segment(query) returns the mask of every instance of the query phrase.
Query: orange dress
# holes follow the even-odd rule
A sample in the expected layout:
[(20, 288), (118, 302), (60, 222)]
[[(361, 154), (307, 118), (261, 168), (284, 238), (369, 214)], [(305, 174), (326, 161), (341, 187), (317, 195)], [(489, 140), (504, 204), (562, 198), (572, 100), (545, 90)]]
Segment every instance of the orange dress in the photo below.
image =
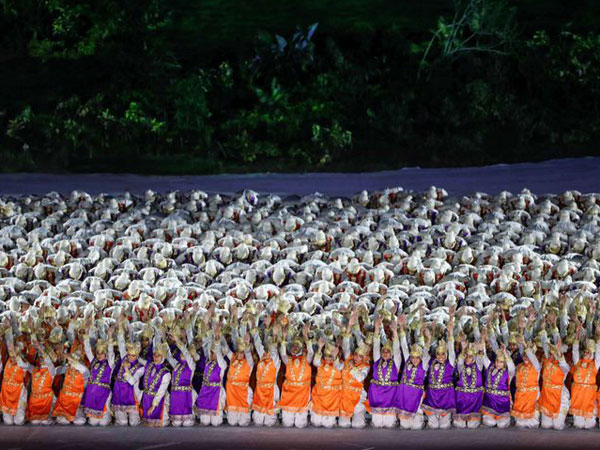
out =
[(353, 372), (368, 369), (369, 365), (364, 363), (364, 362), (359, 365), (355, 365), (352, 356), (350, 356), (345, 360), (344, 367), (342, 371), (342, 393), (340, 405), (340, 416), (349, 418), (353, 416), (356, 406), (360, 402), (364, 389), (363, 381), (359, 381), (354, 377)]
[(596, 404), (597, 391), (596, 380), (597, 370), (593, 359), (582, 359), (572, 368), (573, 382), (571, 389), (571, 405), (569, 413), (575, 416), (579, 416), (588, 419), (594, 417), (594, 411)]
[(534, 418), (537, 407), (537, 401), (539, 394), (539, 374), (535, 367), (530, 363), (522, 363), (518, 365), (516, 373), (516, 390), (514, 402), (512, 408), (512, 416), (518, 419), (530, 419)]
[(545, 358), (542, 369), (542, 381), (543, 381), (540, 399), (538, 403), (542, 414), (550, 418), (554, 419), (558, 417), (560, 411), (562, 390), (564, 386), (564, 378), (565, 376), (559, 365), (559, 361), (554, 358)]
[(31, 392), (28, 400), (27, 413), (27, 418), (29, 421), (36, 420), (46, 420), (50, 418), (52, 403), (54, 396), (52, 388), (53, 377), (52, 377), (48, 368), (46, 367), (35, 367), (32, 374), (31, 387)]
[(81, 372), (73, 368), (69, 367), (65, 375), (63, 384), (55, 405), (53, 413), (53, 417), (63, 417), (70, 421), (74, 420), (77, 411), (79, 407), (84, 393), (85, 385), (85, 381)]
[(312, 390), (311, 403), (311, 411), (318, 415), (327, 416), (339, 416), (342, 393), (342, 371), (335, 368), (333, 362), (328, 363), (323, 360), (317, 371), (316, 382)]
[(27, 372), (18, 365), (16, 361), (11, 358), (7, 360), (0, 394), (0, 412), (14, 416), (16, 414), (18, 409), (21, 392), (25, 385)]
[(252, 409), (257, 412), (262, 414), (271, 415), (275, 414), (274, 402), (275, 398), (275, 386), (278, 370), (272, 358), (268, 359), (261, 359), (257, 365), (256, 378), (256, 385), (253, 400)]
[(230, 412), (249, 413), (250, 407), (248, 400), (248, 393), (251, 370), (252, 370), (245, 357), (242, 359), (232, 359), (229, 368), (226, 385), (226, 404), (225, 411)]
[(308, 405), (310, 397), (311, 371), (311, 367), (307, 360), (306, 355), (303, 354), (299, 356), (289, 356), (285, 374), (285, 380), (282, 387), (281, 398), (278, 405), (281, 410), (285, 412), (296, 413), (303, 413), (308, 411)]

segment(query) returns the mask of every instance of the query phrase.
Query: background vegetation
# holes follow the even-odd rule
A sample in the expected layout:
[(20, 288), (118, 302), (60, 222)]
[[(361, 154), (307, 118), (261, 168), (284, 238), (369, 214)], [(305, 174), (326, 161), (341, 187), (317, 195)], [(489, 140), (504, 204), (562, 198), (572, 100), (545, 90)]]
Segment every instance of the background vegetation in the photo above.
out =
[(597, 154), (600, 127), (600, 2), (594, 0), (567, 2), (560, 0), (306, 0), (301, 2), (218, 0), (191, 1), (177, 0), (0, 0), (0, 168), (4, 171), (121, 171), (151, 173), (213, 173), (225, 171), (374, 170), (410, 165), (435, 166), (476, 165)]

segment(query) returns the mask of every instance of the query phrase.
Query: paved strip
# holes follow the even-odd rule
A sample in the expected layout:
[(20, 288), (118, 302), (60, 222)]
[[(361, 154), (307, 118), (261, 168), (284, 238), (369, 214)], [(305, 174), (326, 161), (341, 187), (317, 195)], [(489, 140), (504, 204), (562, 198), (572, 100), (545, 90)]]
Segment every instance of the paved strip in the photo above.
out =
[(302, 195), (318, 192), (332, 196), (350, 196), (362, 190), (375, 190), (399, 186), (409, 189), (421, 191), (432, 185), (445, 188), (452, 195), (460, 195), (478, 191), (493, 194), (506, 190), (515, 193), (526, 187), (536, 194), (560, 193), (573, 188), (584, 193), (600, 192), (600, 157), (587, 157), (545, 161), (540, 163), (527, 163), (478, 167), (454, 168), (408, 168), (399, 170), (367, 173), (246, 174), (237, 175), (175, 176), (150, 176), (127, 174), (50, 174), (30, 173), (0, 174), (0, 194), (40, 194), (52, 191), (68, 193), (75, 189), (87, 191), (91, 194), (124, 192), (141, 193), (150, 188), (158, 192), (173, 190), (187, 191), (192, 189), (228, 193), (249, 189), (263, 193), (292, 194)]

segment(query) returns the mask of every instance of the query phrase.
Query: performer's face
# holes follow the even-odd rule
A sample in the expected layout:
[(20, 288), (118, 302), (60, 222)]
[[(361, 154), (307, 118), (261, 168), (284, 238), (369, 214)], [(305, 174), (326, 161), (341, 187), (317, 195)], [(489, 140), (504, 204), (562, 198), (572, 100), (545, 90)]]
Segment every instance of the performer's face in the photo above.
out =
[(364, 357), (362, 355), (354, 354), (353, 357), (354, 364), (359, 365), (357, 364), (361, 364), (364, 360)]
[(504, 367), (505, 363), (503, 360), (496, 359), (495, 362), (495, 367), (499, 369), (502, 369)]
[(161, 363), (163, 358), (162, 355), (155, 353), (153, 356), (153, 361), (155, 364), (159, 364)]
[(106, 353), (101, 351), (100, 351), (96, 353), (96, 358), (100, 361), (106, 359)]
[(415, 366), (418, 366), (421, 362), (421, 357), (415, 356), (411, 356), (410, 361), (411, 359), (411, 363)]
[(438, 361), (444, 363), (447, 359), (447, 354), (445, 352), (441, 352), (441, 353), (436, 354), (436, 357)]
[(136, 361), (137, 357), (137, 355), (132, 354), (128, 354), (127, 357), (128, 361), (132, 363)]
[(388, 360), (391, 359), (392, 354), (390, 350), (388, 349), (384, 349), (381, 355), (384, 360)]
[(592, 359), (592, 352), (585, 350), (587, 351), (583, 352), (583, 359)]
[(466, 356), (465, 359), (465, 363), (468, 364), (472, 364), (474, 360), (474, 357), (472, 356)]

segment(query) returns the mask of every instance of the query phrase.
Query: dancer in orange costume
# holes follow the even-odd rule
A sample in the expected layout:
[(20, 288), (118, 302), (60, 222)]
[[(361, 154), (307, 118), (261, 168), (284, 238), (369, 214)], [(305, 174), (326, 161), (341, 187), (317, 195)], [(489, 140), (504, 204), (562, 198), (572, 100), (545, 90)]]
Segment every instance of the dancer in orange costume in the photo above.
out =
[(304, 326), (303, 333), (304, 340), (297, 338), (293, 339), (290, 346), (290, 354), (288, 357), (286, 346), (286, 331), (284, 331), (284, 339), (280, 347), (280, 355), (282, 362), (286, 365), (285, 380), (283, 384), (281, 396), (278, 406), (282, 412), (282, 424), (286, 427), (292, 427), (303, 428), (307, 426), (308, 422), (308, 410), (310, 399), (311, 377), (312, 371), (311, 366), (314, 350), (313, 352), (312, 344), (308, 338), (308, 323)]
[(78, 425), (85, 425), (86, 419), (82, 403), (81, 403), (85, 388), (86, 383), (89, 377), (89, 371), (86, 366), (82, 364), (83, 357), (80, 351), (76, 351), (66, 356), (68, 363), (62, 387), (53, 409), (53, 415), (59, 424), (65, 425), (71, 423)]
[[(541, 367), (535, 353), (535, 343), (531, 347), (526, 348), (522, 363), (517, 366), (516, 379), (516, 391), (514, 401), (512, 408), (512, 416), (515, 420), (517, 426), (523, 428), (537, 428), (539, 425), (539, 411), (537, 401), (540, 394), (539, 387), (539, 378), (541, 371)], [(521, 346), (525, 347), (524, 339)]]
[(254, 345), (260, 359), (257, 365), (256, 376), (256, 383), (252, 405), (252, 418), (255, 425), (262, 426), (274, 426), (277, 422), (276, 409), (276, 405), (279, 399), (279, 389), (277, 385), (277, 376), (281, 363), (276, 343), (268, 338), (266, 352), (258, 332), (255, 329), (252, 334)]
[[(22, 351), (24, 347), (22, 342), (14, 342), (11, 329), (10, 328), (4, 333), (8, 348), (8, 358), (6, 362), (0, 395), (0, 410), (2, 411), (4, 423), (8, 425), (23, 425), (25, 422), (25, 416), (27, 405), (27, 391), (26, 382), (28, 378), (28, 372), (32, 372), (33, 366), (24, 360), (22, 356)], [(0, 370), (2, 363), (0, 359)]]
[(328, 344), (325, 348), (325, 341), (320, 337), (318, 344), (318, 349), (313, 361), (313, 365), (317, 368), (316, 382), (311, 393), (311, 424), (318, 427), (333, 428), (336, 424), (336, 420), (340, 412), (340, 406), (342, 394), (342, 371), (344, 364), (338, 359), (339, 349), (331, 344)]
[(570, 398), (569, 393), (564, 383), (566, 377), (569, 371), (569, 366), (564, 357), (562, 350), (562, 342), (558, 338), (556, 345), (544, 350), (547, 353), (542, 366), (542, 387), (539, 402), (539, 407), (541, 414), (541, 424), (542, 428), (549, 429), (551, 428), (559, 430), (564, 429), (566, 416), (570, 405)]
[(573, 375), (573, 383), (571, 389), (571, 403), (570, 412), (573, 416), (573, 427), (589, 429), (594, 427), (596, 422), (595, 412), (597, 392), (596, 377), (600, 363), (600, 340), (597, 345), (593, 340), (588, 340), (581, 358), (579, 350), (579, 338), (581, 330), (581, 325), (580, 323), (577, 338), (573, 344), (573, 361), (574, 365), (571, 370)]
[(225, 410), (227, 414), (227, 421), (229, 425), (248, 426), (251, 420), (250, 410), (252, 403), (253, 392), (249, 385), (251, 373), (254, 367), (254, 363), (249, 342), (250, 334), (245, 334), (245, 340), (239, 339), (236, 344), (236, 350), (234, 354), (228, 347), (225, 348), (227, 357), (230, 361), (230, 363), (226, 385), (226, 403)]

